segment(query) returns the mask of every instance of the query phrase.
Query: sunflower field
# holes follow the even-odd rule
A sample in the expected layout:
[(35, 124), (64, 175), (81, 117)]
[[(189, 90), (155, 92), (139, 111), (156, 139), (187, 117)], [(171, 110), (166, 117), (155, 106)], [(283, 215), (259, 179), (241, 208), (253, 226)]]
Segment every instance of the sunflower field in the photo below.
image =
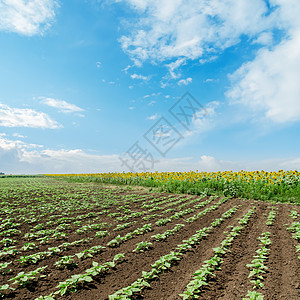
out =
[(246, 171), (242, 170), (238, 172), (231, 171), (207, 172), (200, 172), (196, 171), (180, 172), (128, 172), (119, 173), (115, 172), (109, 173), (79, 174), (48, 174), (48, 176), (75, 182), (86, 182), (105, 183), (119, 185), (132, 185), (148, 187), (150, 189), (157, 189), (161, 192), (178, 193), (183, 193), (197, 195), (204, 195), (209, 196), (213, 194), (220, 195), (260, 200), (269, 200), (277, 202), (283, 202), (300, 204), (300, 172), (296, 170), (294, 171), (287, 171), (281, 170), (272, 172), (264, 171)]

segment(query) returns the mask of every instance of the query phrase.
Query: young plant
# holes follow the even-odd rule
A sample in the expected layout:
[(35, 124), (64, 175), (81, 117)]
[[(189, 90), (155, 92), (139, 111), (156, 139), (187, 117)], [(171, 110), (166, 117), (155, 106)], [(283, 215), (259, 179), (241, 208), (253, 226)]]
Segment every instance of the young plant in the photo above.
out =
[(269, 213), (267, 223), (266, 221), (266, 225), (271, 226), (273, 225), (276, 215), (276, 213), (273, 208)]
[(35, 270), (27, 273), (23, 272), (19, 272), (17, 276), (10, 279), (7, 281), (14, 281), (13, 284), (17, 284), (23, 287), (32, 284), (36, 279), (46, 277), (46, 275), (42, 275), (38, 274), (41, 273), (49, 266), (45, 266), (43, 267), (38, 268)]
[(129, 223), (119, 224), (118, 223), (117, 227), (112, 230), (116, 231), (120, 231), (127, 228), (131, 227), (134, 222), (127, 222)]
[(35, 249), (36, 248), (37, 248), (36, 244), (33, 242), (27, 242), (29, 243), (24, 243), (24, 244), (21, 248), (22, 251), (26, 251)]
[(59, 294), (62, 296), (68, 293), (69, 292), (76, 292), (80, 286), (84, 285), (86, 283), (84, 282), (89, 282), (93, 281), (92, 277), (86, 274), (76, 274), (74, 275), (73, 275), (65, 281), (64, 282), (60, 282), (57, 288), (59, 288), (59, 291), (55, 292), (55, 294)]
[(52, 238), (59, 240), (66, 238), (68, 234), (65, 234), (67, 233), (56, 231), (58, 232), (55, 232), (52, 236)]
[(143, 251), (149, 250), (149, 249), (152, 245), (152, 243), (147, 241), (143, 241), (141, 242), (136, 244), (136, 248), (131, 252), (145, 252)]
[(0, 297), (2, 298), (9, 294), (10, 292), (11, 291), (16, 290), (8, 285), (10, 284), (3, 284), (5, 285), (0, 285)]
[(8, 247), (4, 248), (1, 252), (0, 250), (0, 260), (5, 257), (6, 258), (13, 256), (15, 256), (16, 253), (18, 253), (18, 251), (15, 246), (10, 246), (12, 247)]
[(261, 293), (254, 291), (252, 291), (248, 290), (248, 292), (246, 296), (248, 298), (244, 298), (241, 300), (263, 300), (264, 298), (264, 297)]
[(295, 221), (297, 219), (299, 214), (298, 214), (297, 210), (291, 210), (291, 212), (289, 216), (293, 218)]
[(39, 252), (31, 255), (25, 256), (21, 256), (20, 259), (18, 259), (22, 265), (31, 264), (35, 264), (40, 261), (44, 259), (48, 256), (52, 254), (53, 253), (45, 251), (43, 252)]
[(13, 262), (11, 260), (10, 262), (0, 263), (0, 274), (4, 274), (3, 275), (11, 272), (11, 269), (6, 268)]
[(114, 258), (113, 261), (105, 263), (101, 265), (100, 266), (97, 262), (93, 262), (93, 264), (92, 268), (86, 270), (84, 274), (80, 274), (72, 275), (71, 278), (70, 278), (63, 282), (60, 282), (58, 286), (55, 288), (59, 288), (59, 291), (55, 292), (55, 294), (59, 294), (62, 296), (68, 293), (69, 292), (76, 292), (78, 288), (82, 286), (87, 282), (89, 283), (89, 282), (93, 281), (93, 277), (97, 276), (105, 272), (109, 269), (115, 267), (116, 262), (124, 258), (125, 254), (123, 253), (119, 253), (121, 254), (117, 254)]
[(88, 257), (93, 257), (93, 254), (101, 253), (105, 248), (105, 247), (98, 245), (100, 246), (94, 246), (89, 249), (87, 249), (81, 252), (74, 254), (80, 259), (84, 259)]
[(108, 231), (104, 230), (106, 231), (100, 231), (96, 232), (95, 237), (98, 238), (102, 238), (107, 236), (110, 235)]
[(77, 265), (74, 260), (74, 256), (72, 255), (68, 256), (63, 256), (61, 259), (54, 263), (54, 267), (55, 266), (61, 269), (66, 268), (68, 269), (77, 266)]
[(0, 244), (1, 244), (5, 247), (11, 246), (12, 245), (16, 243), (17, 241), (10, 238), (5, 238), (1, 240), (0, 239)]
[(135, 230), (133, 232), (134, 235), (142, 235), (148, 232), (153, 231), (152, 226), (151, 228), (152, 224), (150, 222), (149, 224), (145, 224), (143, 227), (139, 228), (138, 228)]
[(123, 241), (120, 235), (119, 235), (112, 240), (107, 243), (107, 246), (112, 247), (116, 247), (120, 245)]

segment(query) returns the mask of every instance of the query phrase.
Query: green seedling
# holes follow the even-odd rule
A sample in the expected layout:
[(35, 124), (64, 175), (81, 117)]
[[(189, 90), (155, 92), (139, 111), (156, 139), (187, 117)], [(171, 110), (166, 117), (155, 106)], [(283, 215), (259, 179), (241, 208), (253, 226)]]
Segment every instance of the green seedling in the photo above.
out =
[(289, 216), (293, 218), (295, 220), (298, 218), (299, 214), (298, 214), (297, 210), (291, 210), (291, 212)]
[(75, 274), (77, 275), (72, 275), (71, 278), (70, 278), (63, 282), (60, 282), (58, 286), (55, 287), (59, 289), (59, 291), (55, 292), (55, 294), (59, 294), (62, 296), (68, 293), (69, 292), (76, 292), (80, 286), (84, 285), (85, 282), (91, 282), (93, 281), (92, 277), (86, 274)]
[(12, 261), (10, 262), (0, 263), (0, 274), (7, 274), (11, 272), (11, 269), (6, 268), (12, 263)]
[(25, 256), (21, 256), (20, 259), (17, 260), (20, 261), (22, 265), (31, 264), (35, 264), (40, 261), (44, 259), (52, 254), (53, 253), (45, 251), (43, 252), (39, 252), (31, 255)]
[(248, 298), (243, 298), (243, 300), (263, 300), (264, 298), (264, 297), (261, 293), (254, 291), (249, 291), (248, 289), (248, 292), (246, 296)]
[(136, 244), (136, 248), (132, 251), (135, 252), (143, 252), (147, 250), (149, 250), (149, 249), (152, 245), (152, 243), (151, 242), (143, 241), (141, 242)]
[(0, 297), (3, 298), (8, 294), (11, 292), (9, 291), (13, 291), (16, 290), (8, 285), (10, 284), (3, 284), (5, 285), (0, 285)]
[(98, 238), (102, 238), (107, 236), (111, 234), (107, 231), (98, 231), (97, 233), (96, 231), (95, 237)]
[(116, 231), (120, 231), (124, 229), (128, 228), (132, 226), (134, 222), (127, 222), (129, 223), (119, 224), (118, 223), (117, 227), (112, 230)]
[(112, 247), (116, 247), (122, 243), (123, 241), (120, 235), (119, 235), (112, 240), (107, 243), (107, 246)]
[(24, 243), (24, 244), (21, 248), (22, 251), (26, 251), (36, 249), (37, 247), (35, 243), (33, 242), (27, 242), (29, 243)]
[(257, 279), (255, 280), (250, 280), (250, 282), (254, 284), (253, 288), (263, 288), (264, 286), (264, 284), (261, 280)]
[(15, 256), (16, 253), (18, 253), (18, 251), (15, 246), (10, 246), (12, 247), (8, 247), (4, 248), (1, 252), (0, 250), (0, 261), (2, 258), (6, 258), (10, 257)]
[(77, 266), (77, 265), (74, 260), (74, 256), (72, 255), (68, 256), (63, 256), (61, 259), (54, 263), (54, 267), (55, 266), (62, 269), (63, 268), (72, 268), (76, 266)]
[(12, 245), (16, 243), (17, 243), (17, 241), (10, 238), (5, 238), (1, 240), (0, 239), (0, 244), (1, 244), (5, 247), (11, 246)]
[(17, 276), (10, 279), (7, 281), (14, 281), (13, 284), (17, 284), (23, 287), (32, 284), (36, 279), (46, 277), (46, 275), (39, 275), (39, 273), (41, 273), (49, 266), (45, 266), (43, 267), (38, 268), (35, 270), (27, 273), (23, 272), (19, 272)]

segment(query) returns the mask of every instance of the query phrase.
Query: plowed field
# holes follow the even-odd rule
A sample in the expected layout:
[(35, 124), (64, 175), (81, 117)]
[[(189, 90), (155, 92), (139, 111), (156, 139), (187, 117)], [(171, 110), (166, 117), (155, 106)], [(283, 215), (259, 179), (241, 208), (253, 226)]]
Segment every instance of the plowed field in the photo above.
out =
[[(262, 295), (264, 299), (300, 299), (300, 286), (299, 241), (292, 230), (287, 230), (291, 225), (300, 221), (299, 206), (211, 196), (207, 197), (149, 192), (145, 189), (136, 189), (93, 184), (79, 184), (60, 182), (50, 178), (3, 179), (0, 182), (1, 217), (0, 238), (0, 282), (3, 297), (9, 299), (45, 299), (49, 295), (55, 299), (183, 299), (185, 294), (186, 299), (253, 299), (246, 296), (249, 291), (255, 291)], [(219, 261), (205, 278), (205, 283), (188, 297), (185, 292), (195, 277), (194, 273), (200, 269), (213, 255), (219, 255)], [(250, 276), (251, 268), (247, 267), (253, 260), (263, 246), (258, 238), (267, 231), (270, 242), (263, 263), (266, 268), (261, 272), (260, 277)], [(218, 254), (216, 250), (237, 226), (241, 227), (222, 253)], [(149, 241), (148, 248), (141, 252), (137, 251), (137, 243)], [(25, 275), (42, 267), (47, 267), (22, 281)], [(271, 210), (276, 214), (271, 224), (267, 224)], [(94, 261), (103, 268), (91, 270)], [(253, 280), (258, 280), (262, 284), (254, 288)], [(241, 220), (248, 214), (249, 216), (244, 224)], [(142, 283), (136, 289), (132, 284)]]

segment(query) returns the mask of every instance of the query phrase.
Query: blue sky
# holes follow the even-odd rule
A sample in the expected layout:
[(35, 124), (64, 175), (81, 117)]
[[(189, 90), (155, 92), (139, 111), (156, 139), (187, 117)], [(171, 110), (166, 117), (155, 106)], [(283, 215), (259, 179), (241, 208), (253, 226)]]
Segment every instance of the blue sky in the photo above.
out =
[[(114, 0), (108, 1), (0, 0), (0, 171), (7, 173), (64, 173), (126, 171), (241, 170), (255, 170), (300, 169), (299, 139), (300, 119), (300, 4), (298, 0), (239, 0), (213, 0), (207, 1), (185, 0)], [(186, 124), (169, 111), (173, 105), (184, 110)], [(186, 105), (192, 98), (196, 101), (197, 111)]]

